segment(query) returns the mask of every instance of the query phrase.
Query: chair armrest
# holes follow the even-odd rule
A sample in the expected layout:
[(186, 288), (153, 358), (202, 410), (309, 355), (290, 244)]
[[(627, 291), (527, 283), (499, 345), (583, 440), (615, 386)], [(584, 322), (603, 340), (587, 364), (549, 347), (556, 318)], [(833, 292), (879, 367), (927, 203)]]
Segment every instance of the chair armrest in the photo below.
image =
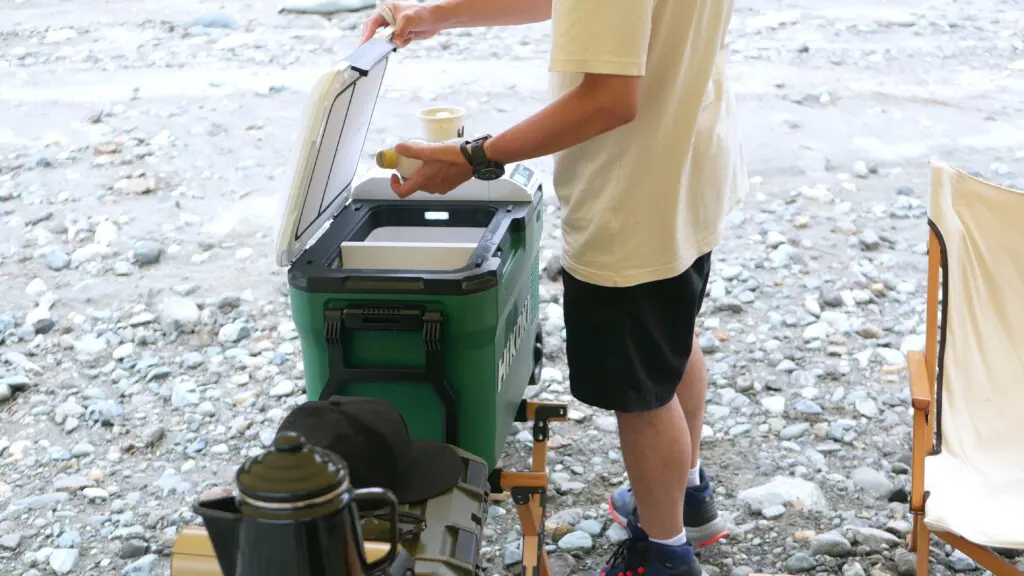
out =
[(924, 356), (920, 351), (913, 351), (908, 353), (908, 364), (912, 401), (912, 405), (915, 410), (923, 411), (927, 412), (930, 409), (932, 400), (931, 385), (928, 378)]
[(924, 476), (925, 458), (933, 449), (933, 433), (929, 421), (932, 398), (931, 388), (923, 354), (918, 351), (908, 353), (908, 367), (910, 379), (913, 413), (912, 461), (910, 505), (911, 512), (915, 514), (923, 514), (925, 502), (924, 485)]

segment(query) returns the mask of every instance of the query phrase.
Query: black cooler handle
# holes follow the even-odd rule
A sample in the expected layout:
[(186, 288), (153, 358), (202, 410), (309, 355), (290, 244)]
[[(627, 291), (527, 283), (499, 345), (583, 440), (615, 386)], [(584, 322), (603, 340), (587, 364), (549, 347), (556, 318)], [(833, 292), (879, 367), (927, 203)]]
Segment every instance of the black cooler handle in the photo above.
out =
[[(325, 401), (336, 395), (341, 395), (346, 384), (351, 381), (390, 382), (422, 382), (430, 385), (445, 407), (443, 442), (457, 446), (459, 437), (457, 399), (452, 388), (445, 378), (442, 339), (443, 315), (440, 311), (430, 311), (421, 306), (401, 304), (366, 304), (347, 306), (341, 309), (330, 309), (325, 311), (324, 334), (328, 352), (328, 378), (318, 400)], [(424, 370), (387, 366), (378, 366), (366, 368), (352, 368), (345, 364), (343, 345), (345, 331), (422, 331), (424, 345), (426, 353), (426, 365)]]
[[(512, 206), (506, 206), (496, 214), (497, 225), (492, 233), (486, 235), (483, 241), (485, 248), (484, 254), (491, 258), (497, 258), (500, 262), (498, 268), (499, 280), (525, 249), (525, 235), (526, 231), (525, 216), (514, 216)], [(478, 263), (483, 264), (482, 258)]]

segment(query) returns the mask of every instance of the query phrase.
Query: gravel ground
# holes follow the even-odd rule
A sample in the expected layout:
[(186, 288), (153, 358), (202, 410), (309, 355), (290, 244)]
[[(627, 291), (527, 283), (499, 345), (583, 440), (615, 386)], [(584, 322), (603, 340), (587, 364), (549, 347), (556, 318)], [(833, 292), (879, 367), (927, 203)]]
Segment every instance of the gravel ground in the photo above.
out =
[[(188, 508), (201, 491), (227, 482), (242, 458), (264, 450), (282, 416), (305, 396), (299, 342), (288, 312), (284, 273), (273, 262), (279, 195), (287, 188), (292, 142), (307, 90), (321, 69), (353, 48), (360, 14), (319, 17), (282, 14), (266, 0), (144, 2), (121, 0), (0, 0), (0, 290), (11, 296), (0, 310), (0, 574), (161, 574), (168, 572), (170, 547), (179, 528), (197, 521)], [(708, 575), (737, 576), (753, 571), (855, 575), (913, 574), (912, 556), (900, 547), (907, 530), (908, 466), (911, 424), (904, 354), (923, 345), (927, 160), (938, 157), (1002, 183), (1024, 182), (1024, 11), (1016, 0), (910, 2), (906, 1), (739, 0), (732, 30), (733, 66), (754, 187), (717, 255), (699, 337), (712, 371), (703, 459), (734, 529), (731, 537), (702, 554)], [(543, 105), (548, 26), (453, 32), (396, 54), (366, 146), (367, 152), (412, 134), (414, 110), (446, 101), (467, 107), (473, 132), (499, 130)], [(554, 488), (549, 523), (557, 575), (594, 569), (625, 534), (606, 519), (605, 494), (625, 479), (611, 415), (572, 402), (566, 389), (557, 258), (558, 207), (548, 194), (542, 314), (548, 363), (536, 398), (571, 402), (572, 420), (555, 427), (550, 460)], [(484, 555), (489, 574), (513, 573), (520, 556), (510, 502), (493, 506)], [(982, 573), (971, 560), (936, 541), (931, 549), (935, 574)], [(506, 460), (525, 467), (528, 446), (523, 431), (509, 439)], [(549, 179), (550, 161), (534, 164)]]

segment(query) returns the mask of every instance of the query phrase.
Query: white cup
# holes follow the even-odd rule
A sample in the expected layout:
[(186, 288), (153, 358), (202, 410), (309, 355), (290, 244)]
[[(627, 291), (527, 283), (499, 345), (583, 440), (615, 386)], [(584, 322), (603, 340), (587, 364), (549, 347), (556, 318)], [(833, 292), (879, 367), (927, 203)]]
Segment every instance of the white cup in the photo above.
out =
[(431, 142), (437, 142), (463, 138), (465, 133), (464, 125), (466, 110), (455, 106), (439, 106), (422, 109), (418, 114), (418, 118), (421, 124), (424, 138)]

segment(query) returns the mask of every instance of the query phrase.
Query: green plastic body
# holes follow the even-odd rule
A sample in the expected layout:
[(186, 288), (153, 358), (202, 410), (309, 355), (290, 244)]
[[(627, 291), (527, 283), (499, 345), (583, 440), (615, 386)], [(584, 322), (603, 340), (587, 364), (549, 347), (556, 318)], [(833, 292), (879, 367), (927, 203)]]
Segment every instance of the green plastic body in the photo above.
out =
[[(325, 313), (354, 306), (417, 307), (442, 314), (441, 346), (444, 378), (454, 395), (457, 408), (458, 435), (454, 440), (445, 436), (446, 407), (433, 387), (422, 381), (380, 381), (351, 379), (339, 387), (342, 395), (380, 398), (395, 406), (404, 416), (412, 437), (450, 443), (484, 460), (490, 469), (495, 468), (526, 388), (539, 371), (539, 251), (542, 217), (539, 191), (532, 205), (515, 209), (520, 216), (495, 243), (501, 245), (500, 258), (492, 259), (491, 287), (479, 290), (488, 283), (471, 279), (471, 270), (461, 284), (466, 290), (430, 290), (431, 282), (422, 282), (426, 289), (412, 290), (389, 289), (380, 272), (367, 273), (366, 289), (352, 289), (360, 280), (358, 272), (348, 272), (345, 280), (317, 277), (321, 268), (327, 276), (332, 248), (348, 238), (328, 231), (306, 252), (317, 252), (317, 257), (299, 256), (304, 268), (289, 270), (292, 315), (300, 337), (308, 398), (319, 400), (330, 377), (329, 355), (333, 352), (325, 336)], [(427, 356), (423, 330), (346, 330), (340, 340), (346, 366), (358, 368), (387, 367), (424, 370)], [(418, 277), (429, 276), (428, 272), (415, 272)], [(375, 210), (387, 210), (388, 206), (375, 206)], [(383, 290), (372, 290), (376, 282)], [(353, 209), (350, 204), (341, 214)]]

